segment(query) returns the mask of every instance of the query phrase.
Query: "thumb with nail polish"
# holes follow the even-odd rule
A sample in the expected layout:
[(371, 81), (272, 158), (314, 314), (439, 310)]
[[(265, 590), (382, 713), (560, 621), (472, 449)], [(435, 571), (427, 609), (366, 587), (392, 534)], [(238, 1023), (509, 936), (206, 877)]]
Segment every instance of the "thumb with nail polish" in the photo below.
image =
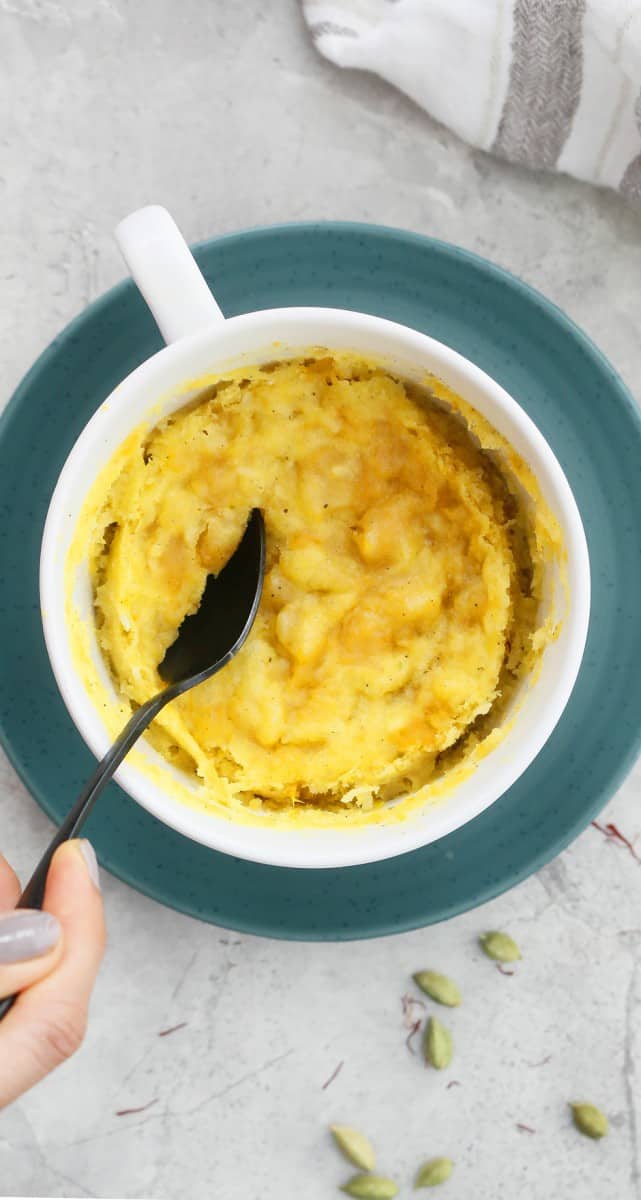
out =
[(0, 999), (14, 995), (48, 974), (59, 961), (62, 951), (62, 931), (59, 920), (51, 913), (26, 909), (0, 912)]
[(7, 862), (0, 856), (0, 998), (17, 994), (17, 1001), (0, 1023), (0, 1108), (11, 1102), (79, 1048), (86, 1029), (89, 1001), (105, 945), (104, 918), (96, 856), (89, 842), (74, 839), (59, 846), (49, 869), (42, 911), (15, 908), (21, 891), (19, 881)]

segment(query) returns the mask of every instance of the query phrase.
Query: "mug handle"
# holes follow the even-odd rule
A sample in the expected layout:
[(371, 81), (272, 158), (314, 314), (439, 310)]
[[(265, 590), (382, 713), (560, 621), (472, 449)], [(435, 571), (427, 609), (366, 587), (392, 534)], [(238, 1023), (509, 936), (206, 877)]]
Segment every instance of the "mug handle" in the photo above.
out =
[(133, 278), (149, 307), (166, 343), (170, 343), (224, 321), (224, 316), (173, 218), (163, 206), (151, 205), (133, 212), (119, 223), (115, 231), (115, 238)]

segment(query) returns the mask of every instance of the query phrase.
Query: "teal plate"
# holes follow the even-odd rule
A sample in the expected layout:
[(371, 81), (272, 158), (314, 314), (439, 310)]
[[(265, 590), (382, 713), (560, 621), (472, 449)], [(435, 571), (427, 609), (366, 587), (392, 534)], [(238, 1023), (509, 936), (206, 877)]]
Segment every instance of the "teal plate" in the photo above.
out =
[[(213, 852), (164, 827), (112, 784), (87, 825), (103, 865), (135, 888), (178, 910), (238, 930), (286, 938), (349, 939), (392, 933), (441, 920), (486, 901), (525, 878), (559, 852), (586, 826), (622, 781), (641, 745), (641, 548), (641, 420), (632, 399), (612, 368), (583, 334), (553, 305), (509, 274), (460, 249), (404, 232), (367, 226), (329, 223), (260, 229), (209, 241), (198, 248), (196, 256), (226, 314), (285, 305), (330, 305), (378, 314), (424, 331), (463, 353), (503, 384), (533, 418), (558, 455), (577, 499), (587, 531), (593, 572), (592, 623), (578, 684), (557, 730), (529, 770), (502, 799), (464, 828), (423, 849), (371, 866), (305, 872), (257, 865)], [(53, 485), (73, 442), (91, 414), (122, 377), (162, 345), (154, 323), (132, 282), (114, 288), (71, 323), (41, 356), (15, 394), (0, 423), (0, 679), (0, 731), (5, 748), (23, 780), (44, 811), (59, 821), (93, 767), (93, 760), (66, 712), (48, 664), (39, 617), (38, 561), (41, 532)]]

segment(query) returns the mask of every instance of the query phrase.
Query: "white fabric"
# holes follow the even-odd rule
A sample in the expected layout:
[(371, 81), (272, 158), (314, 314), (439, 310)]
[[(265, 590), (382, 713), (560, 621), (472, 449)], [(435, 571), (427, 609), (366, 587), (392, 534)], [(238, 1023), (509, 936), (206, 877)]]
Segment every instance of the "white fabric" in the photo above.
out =
[(406, 93), (433, 116), (471, 144), (530, 165), (565, 171), (582, 179), (619, 188), (641, 203), (641, 3), (637, 0), (332, 0), (302, 0), (304, 14), (318, 50), (339, 66), (373, 71)]

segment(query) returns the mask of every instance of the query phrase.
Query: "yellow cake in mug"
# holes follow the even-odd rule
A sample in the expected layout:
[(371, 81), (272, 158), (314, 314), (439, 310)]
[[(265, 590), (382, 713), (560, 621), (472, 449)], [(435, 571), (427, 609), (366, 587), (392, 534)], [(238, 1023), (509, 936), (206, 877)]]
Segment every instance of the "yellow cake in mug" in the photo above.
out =
[(298, 822), (369, 821), (396, 797), (425, 795), (494, 741), (514, 691), (555, 632), (552, 616), (543, 617), (542, 582), (547, 562), (561, 554), (559, 532), (528, 469), (487, 423), (435, 379), (419, 387), (358, 356), (319, 350), (304, 358), (238, 370), (203, 382), (197, 397), (152, 428), (146, 425), (128, 438), (97, 481), (85, 505), (70, 553), (69, 609), (86, 684), (98, 701), (99, 685), (86, 648), (88, 635), (71, 602), (73, 564), (89, 554), (98, 642), (126, 711), (163, 687), (157, 668), (186, 615), (196, 611), (209, 573), (219, 573), (238, 543), (253, 507), (263, 510), (267, 537), (267, 567), (261, 607), (245, 647), (223, 671), (166, 707), (147, 735), (158, 752), (200, 785), (198, 802), (224, 813)]

